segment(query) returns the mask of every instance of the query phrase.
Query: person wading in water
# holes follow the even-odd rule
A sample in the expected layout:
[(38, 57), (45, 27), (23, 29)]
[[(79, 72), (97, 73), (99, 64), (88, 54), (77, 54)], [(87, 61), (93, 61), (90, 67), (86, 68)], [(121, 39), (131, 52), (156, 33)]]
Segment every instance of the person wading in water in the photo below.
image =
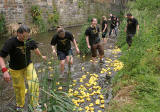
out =
[[(36, 54), (42, 58), (42, 59), (46, 60), (46, 56), (43, 56), (40, 52), (36, 43), (33, 39), (29, 38), (29, 34), (30, 30), (26, 25), (22, 25), (18, 28), (17, 32), (17, 36), (15, 37), (13, 37), (6, 41), (3, 47), (0, 52), (0, 66), (2, 69), (3, 77), (6, 82), (8, 82), (11, 80), (10, 76), (11, 74), (13, 86), (16, 97), (16, 106), (17, 106), (16, 110), (18, 111), (22, 111), (25, 103), (25, 79), (27, 80), (30, 94), (31, 94), (30, 100), (30, 104), (32, 105), (36, 112), (42, 112), (42, 111), (39, 106), (38, 99), (39, 101), (39, 83), (35, 68), (31, 60), (31, 50), (34, 50)], [(10, 69), (8, 70), (6, 67), (6, 65), (4, 59), (9, 55), (10, 57), (9, 65)]]
[[(71, 47), (71, 43), (72, 41), (76, 49), (76, 51), (79, 55), (80, 52), (79, 49), (77, 45), (77, 43), (75, 39), (72, 34), (72, 33), (69, 32), (64, 30), (62, 27), (58, 27), (57, 32), (53, 37), (51, 41), (52, 50), (54, 55), (56, 56), (57, 54), (59, 61), (60, 59), (60, 69), (61, 73), (60, 77), (63, 78), (65, 77), (64, 74), (65, 61), (67, 61), (68, 64), (72, 65), (73, 63), (73, 53)], [(71, 67), (71, 71), (74, 71), (72, 70), (73, 68)], [(55, 47), (56, 45), (56, 49)]]
[(105, 61), (103, 60), (104, 54), (104, 49), (100, 41), (99, 33), (100, 31), (99, 27), (97, 25), (97, 20), (98, 19), (94, 18), (91, 20), (91, 24), (90, 27), (87, 28), (85, 32), (86, 38), (86, 42), (89, 49), (91, 49), (92, 57), (94, 64), (97, 56), (97, 51), (98, 49), (100, 59), (100, 63), (102, 63)]

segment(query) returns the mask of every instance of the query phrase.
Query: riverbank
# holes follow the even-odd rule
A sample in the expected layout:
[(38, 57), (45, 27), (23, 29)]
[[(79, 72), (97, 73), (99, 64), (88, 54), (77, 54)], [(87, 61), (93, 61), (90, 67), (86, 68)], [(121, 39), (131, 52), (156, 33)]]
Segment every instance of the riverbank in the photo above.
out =
[(122, 52), (122, 57), (121, 55), (120, 59), (124, 64), (124, 68), (120, 71), (117, 74), (114, 78), (112, 88), (113, 86), (113, 93), (114, 97), (110, 103), (107, 111), (105, 112), (159, 112), (160, 108), (159, 106), (160, 104), (159, 93), (160, 95), (160, 75), (159, 77), (160, 71), (160, 40), (159, 42), (160, 34), (160, 19), (159, 14), (160, 8), (160, 4), (159, 0), (146, 0), (145, 2), (141, 0), (136, 0), (136, 2), (129, 2), (128, 6), (130, 11), (133, 15), (134, 17), (138, 19), (140, 27), (140, 29), (139, 34), (134, 37), (133, 40), (133, 44), (130, 50), (128, 52), (127, 47), (128, 47), (125, 41), (126, 39), (125, 35), (124, 30), (126, 24), (126, 20), (125, 19), (122, 21), (120, 30), (121, 30), (117, 45), (121, 48)]

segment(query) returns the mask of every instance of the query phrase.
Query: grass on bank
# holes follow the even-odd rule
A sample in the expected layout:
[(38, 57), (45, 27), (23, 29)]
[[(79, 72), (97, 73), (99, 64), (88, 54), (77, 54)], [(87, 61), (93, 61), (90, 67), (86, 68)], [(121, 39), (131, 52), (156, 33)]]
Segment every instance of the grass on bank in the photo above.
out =
[(113, 85), (114, 97), (110, 104), (108, 109), (107, 112), (159, 112), (160, 110), (160, 100), (159, 96), (160, 92), (160, 41), (160, 19), (159, 14), (160, 8), (160, 4), (159, 0), (136, 0), (136, 2), (129, 2), (128, 4), (129, 10), (125, 11), (127, 12), (131, 12), (135, 18), (137, 18), (139, 22), (140, 28), (139, 34), (134, 37), (133, 40), (133, 44), (130, 50), (131, 51), (127, 51), (128, 45), (127, 47), (126, 40), (126, 33), (125, 35), (124, 30), (126, 23), (126, 19), (122, 20), (120, 31), (121, 29), (120, 35), (118, 39), (118, 46), (121, 47), (122, 53), (123, 54), (120, 58), (120, 59), (124, 64), (124, 68), (120, 71), (118, 72), (113, 81)]

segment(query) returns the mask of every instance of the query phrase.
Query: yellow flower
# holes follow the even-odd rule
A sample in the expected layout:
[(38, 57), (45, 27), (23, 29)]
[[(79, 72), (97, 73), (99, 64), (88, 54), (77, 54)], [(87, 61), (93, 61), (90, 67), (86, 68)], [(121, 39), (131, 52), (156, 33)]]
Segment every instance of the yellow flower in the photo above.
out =
[(96, 105), (100, 104), (100, 100), (98, 98), (95, 102), (95, 104), (98, 104)]
[(58, 90), (62, 90), (63, 89), (61, 85), (58, 89)]
[(98, 110), (98, 112), (103, 112), (100, 110)]

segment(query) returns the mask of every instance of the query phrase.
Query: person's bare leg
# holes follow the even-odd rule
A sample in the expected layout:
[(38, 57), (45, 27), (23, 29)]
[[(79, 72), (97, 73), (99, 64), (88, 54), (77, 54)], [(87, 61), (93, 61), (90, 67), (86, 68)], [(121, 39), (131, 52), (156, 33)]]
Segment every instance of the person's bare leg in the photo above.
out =
[(64, 73), (65, 60), (61, 60), (60, 63), (60, 69), (62, 76)]
[(71, 55), (69, 56), (66, 57), (66, 58), (68, 66), (68, 68), (71, 72), (74, 71), (72, 64), (73, 66), (73, 56)]
[(73, 63), (73, 56), (71, 55), (66, 57), (67, 63), (68, 64), (72, 65)]

